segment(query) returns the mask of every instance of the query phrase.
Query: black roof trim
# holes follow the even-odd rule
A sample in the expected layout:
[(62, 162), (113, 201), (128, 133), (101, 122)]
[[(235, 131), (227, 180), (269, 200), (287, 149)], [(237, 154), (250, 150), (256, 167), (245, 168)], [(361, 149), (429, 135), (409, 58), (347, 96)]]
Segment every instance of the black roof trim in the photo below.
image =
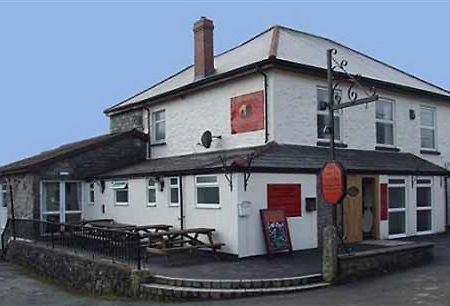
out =
[[(109, 108), (104, 111), (105, 114), (112, 115), (125, 112), (142, 107), (149, 104), (160, 103), (175, 97), (193, 92), (211, 86), (246, 75), (259, 72), (257, 71), (273, 68), (284, 68), (292, 71), (305, 73), (321, 77), (326, 77), (327, 69), (314, 66), (307, 65), (276, 58), (269, 58), (261, 61), (246, 65), (233, 70), (201, 79), (188, 84), (143, 100), (138, 102), (117, 107), (115, 109)], [(434, 93), (424, 90), (411, 87), (374, 79), (362, 76), (357, 76), (362, 84), (379, 88), (416, 93), (430, 97), (441, 99), (450, 102), (450, 97), (445, 95)], [(345, 77), (345, 74), (336, 72), (342, 77)]]

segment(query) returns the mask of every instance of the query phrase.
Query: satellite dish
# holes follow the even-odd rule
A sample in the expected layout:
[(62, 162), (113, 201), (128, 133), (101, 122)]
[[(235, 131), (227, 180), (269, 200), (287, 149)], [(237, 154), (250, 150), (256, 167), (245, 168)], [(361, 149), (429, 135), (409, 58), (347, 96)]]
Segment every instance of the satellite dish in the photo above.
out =
[(207, 130), (202, 134), (201, 139), (201, 144), (206, 148), (210, 148), (212, 141), (212, 136), (213, 138), (211, 131)]
[(211, 146), (211, 144), (214, 138), (219, 139), (223, 138), (220, 136), (213, 136), (211, 132), (212, 131), (207, 130), (202, 134), (201, 139), (201, 145), (206, 148), (210, 148)]

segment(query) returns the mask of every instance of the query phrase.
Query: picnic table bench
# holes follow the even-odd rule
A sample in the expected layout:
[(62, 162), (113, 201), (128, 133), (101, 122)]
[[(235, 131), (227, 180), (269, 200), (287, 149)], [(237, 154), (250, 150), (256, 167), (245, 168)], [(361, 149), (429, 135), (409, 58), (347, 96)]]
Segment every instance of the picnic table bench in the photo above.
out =
[[(212, 234), (216, 230), (212, 228), (190, 228), (190, 229), (162, 231), (148, 234), (149, 242), (148, 246), (146, 247), (146, 251), (151, 254), (164, 255), (168, 256), (172, 253), (183, 251), (192, 251), (196, 249), (210, 249), (216, 256), (216, 251), (221, 248), (224, 244), (214, 242)], [(206, 238), (203, 240), (200, 238), (202, 237)]]

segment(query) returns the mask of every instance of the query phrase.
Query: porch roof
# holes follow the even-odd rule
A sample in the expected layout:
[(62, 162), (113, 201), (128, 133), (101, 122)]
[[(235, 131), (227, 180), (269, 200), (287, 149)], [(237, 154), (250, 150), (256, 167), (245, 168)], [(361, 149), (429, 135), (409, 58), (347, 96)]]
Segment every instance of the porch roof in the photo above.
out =
[[(205, 153), (154, 159), (149, 160), (124, 168), (99, 175), (97, 178), (138, 177), (153, 175), (165, 176), (169, 175), (196, 174), (231, 171), (240, 172), (250, 167), (251, 172), (284, 173), (318, 173), (324, 163), (329, 157), (329, 152), (327, 148), (321, 147), (278, 144), (273, 142), (263, 146)], [(450, 174), (448, 170), (410, 153), (374, 151), (343, 149), (336, 149), (336, 157), (342, 163), (349, 173), (400, 175), (434, 175), (445, 176)]]

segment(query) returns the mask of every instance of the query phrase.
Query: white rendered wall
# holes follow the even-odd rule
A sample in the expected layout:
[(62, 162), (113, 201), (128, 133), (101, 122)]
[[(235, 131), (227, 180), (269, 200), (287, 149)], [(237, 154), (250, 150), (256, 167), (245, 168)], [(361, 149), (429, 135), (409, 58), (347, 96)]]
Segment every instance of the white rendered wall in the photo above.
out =
[[(218, 150), (255, 146), (264, 144), (265, 138), (265, 133), (264, 129), (245, 133), (231, 134), (231, 122), (230, 118), (231, 108), (231, 98), (233, 97), (264, 90), (264, 80), (262, 75), (258, 74), (241, 78), (226, 83), (216, 87), (210, 88), (150, 107), (151, 113), (165, 108), (166, 122), (166, 144), (151, 147), (151, 156), (154, 158)], [(211, 148), (206, 149), (199, 145), (200, 140), (202, 133), (207, 130), (210, 130), (214, 136), (222, 136), (222, 139), (213, 141)], [(144, 130), (147, 131), (148, 124), (147, 111), (144, 111)]]
[[(114, 195), (114, 191), (111, 187), (111, 181), (106, 181), (104, 194), (101, 193), (99, 184), (96, 184), (95, 196), (96, 200), (94, 205), (89, 204), (86, 198), (84, 202), (83, 213), (83, 219), (113, 219), (117, 222), (122, 223), (139, 225), (168, 224), (176, 228), (180, 228), (180, 207), (169, 206), (169, 195), (168, 178), (166, 178), (165, 187), (163, 192), (157, 190), (156, 197), (156, 206), (147, 206), (147, 191), (146, 178), (128, 179), (129, 193), (129, 202), (127, 206), (115, 205)], [(200, 208), (196, 207), (194, 176), (187, 176), (183, 177), (183, 188), (184, 224), (185, 228), (193, 228), (204, 227), (215, 228), (216, 230), (213, 236), (217, 242), (222, 242), (226, 244), (222, 251), (232, 254), (237, 254), (237, 229), (236, 192), (231, 192), (227, 182), (222, 174), (217, 174), (220, 188), (220, 208)], [(105, 206), (105, 213), (101, 213), (101, 207), (103, 203)], [(87, 183), (85, 187), (87, 191)]]
[(252, 173), (248, 184), (247, 191), (244, 191), (242, 174), (238, 174), (234, 176), (235, 186), (238, 190), (238, 196), (237, 203), (244, 201), (251, 201), (250, 215), (243, 217), (238, 217), (239, 256), (241, 257), (266, 254), (266, 249), (260, 217), (260, 209), (267, 209), (267, 184), (301, 184), (301, 205), (302, 217), (288, 217), (288, 222), (293, 248), (295, 250), (317, 248), (317, 212), (306, 212), (305, 201), (305, 197), (316, 197), (316, 175), (302, 174), (281, 174), (259, 173)]
[[(95, 205), (90, 205), (86, 200), (84, 207), (84, 217), (87, 219), (114, 219), (116, 222), (139, 225), (158, 224), (169, 224), (177, 228), (179, 227), (179, 207), (169, 207), (168, 193), (169, 194), (168, 182), (167, 181), (163, 193), (158, 188), (156, 192), (157, 206), (147, 206), (147, 191), (145, 178), (128, 179), (128, 191), (129, 201), (128, 205), (115, 205), (114, 191), (111, 187), (111, 181), (106, 181), (104, 193), (101, 193), (99, 184), (96, 184), (95, 197)], [(101, 212), (101, 205), (105, 205), (105, 214)]]
[[(435, 163), (443, 166), (450, 161), (450, 102), (440, 101), (435, 99), (427, 98), (417, 94), (411, 94), (382, 90), (377, 90), (380, 97), (393, 100), (395, 105), (395, 145), (403, 152), (409, 152)], [(274, 140), (279, 143), (307, 145), (315, 146), (317, 142), (317, 86), (326, 86), (326, 80), (319, 78), (297, 73), (276, 70), (269, 75), (273, 83), (274, 131)], [(375, 103), (346, 108), (342, 113), (342, 140), (350, 149), (374, 150), (376, 145)], [(429, 155), (420, 153), (420, 109), (422, 105), (436, 108), (437, 120), (437, 149), (442, 155)], [(409, 109), (415, 110), (416, 120), (409, 120)], [(346, 98), (346, 90), (342, 90), (343, 102)]]

